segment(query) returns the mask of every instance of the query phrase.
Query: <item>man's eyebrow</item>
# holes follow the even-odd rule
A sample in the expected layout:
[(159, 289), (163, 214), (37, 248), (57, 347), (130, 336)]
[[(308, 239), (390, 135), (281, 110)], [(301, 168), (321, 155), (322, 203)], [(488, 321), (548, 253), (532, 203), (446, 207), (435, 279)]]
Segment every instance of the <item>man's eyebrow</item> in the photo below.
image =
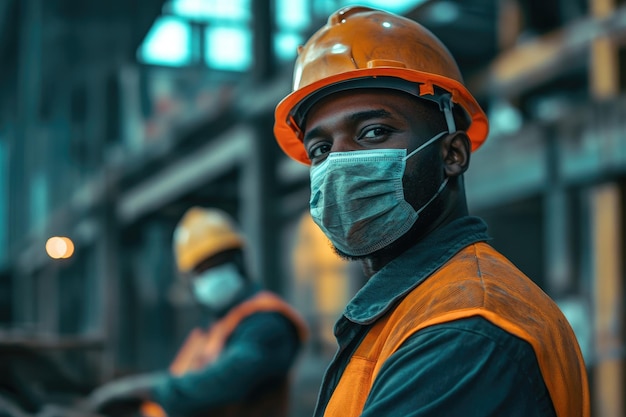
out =
[(313, 138), (322, 135), (323, 131), (324, 130), (320, 127), (315, 127), (306, 133), (303, 138), (303, 143), (306, 147), (307, 142), (308, 142)]
[(349, 120), (354, 121), (366, 120), (372, 118), (389, 117), (393, 116), (389, 112), (383, 109), (377, 109), (371, 110), (363, 111), (351, 114), (348, 118)]

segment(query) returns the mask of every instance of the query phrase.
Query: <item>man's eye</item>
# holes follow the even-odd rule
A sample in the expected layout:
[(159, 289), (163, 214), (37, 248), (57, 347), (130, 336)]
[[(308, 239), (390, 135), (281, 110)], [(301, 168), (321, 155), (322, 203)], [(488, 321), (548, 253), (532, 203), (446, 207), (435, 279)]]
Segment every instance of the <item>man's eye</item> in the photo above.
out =
[(365, 130), (361, 136), (360, 139), (375, 139), (383, 137), (387, 135), (390, 131), (391, 130), (381, 127), (376, 127)]
[(313, 160), (321, 157), (330, 152), (331, 148), (330, 144), (323, 142), (315, 144), (308, 149), (308, 153), (309, 159)]

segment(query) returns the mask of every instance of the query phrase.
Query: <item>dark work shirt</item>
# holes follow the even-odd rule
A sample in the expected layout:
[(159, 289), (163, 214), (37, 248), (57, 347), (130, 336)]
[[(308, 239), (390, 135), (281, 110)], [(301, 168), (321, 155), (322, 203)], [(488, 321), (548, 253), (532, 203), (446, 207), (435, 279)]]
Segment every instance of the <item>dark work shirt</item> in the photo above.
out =
[(279, 312), (258, 312), (244, 319), (230, 337), (216, 361), (200, 370), (187, 373), (181, 376), (168, 375), (161, 383), (152, 390), (153, 399), (161, 405), (170, 416), (182, 416), (219, 406), (240, 402), (254, 394), (257, 390), (267, 389), (266, 385), (275, 383), (288, 373), (301, 346), (294, 324)]
[[(362, 417), (386, 416), (409, 417), (501, 416), (514, 417), (518, 416), (555, 417), (555, 412), (544, 382), (532, 347), (525, 341), (510, 334), (480, 317), (471, 317), (427, 327), (415, 333), (393, 354), (386, 360), (375, 380), (363, 410)], [(407, 294), (467, 245), (488, 240), (485, 222), (475, 217), (463, 217), (434, 232), (394, 260), (374, 275), (349, 303), (335, 327), (339, 348), (324, 377), (314, 416), (321, 417), (336, 385), (352, 354), (373, 324)]]

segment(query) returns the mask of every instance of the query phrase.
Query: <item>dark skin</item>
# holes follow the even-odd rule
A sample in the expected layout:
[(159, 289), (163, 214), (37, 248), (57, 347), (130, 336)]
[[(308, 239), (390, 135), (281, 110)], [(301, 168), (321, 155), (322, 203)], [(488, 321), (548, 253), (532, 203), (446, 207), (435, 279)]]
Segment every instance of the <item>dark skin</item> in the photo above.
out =
[[(409, 153), (439, 133), (447, 130), (443, 115), (435, 104), (399, 91), (383, 89), (362, 89), (335, 93), (317, 102), (307, 114), (303, 142), (313, 166), (322, 162), (329, 153), (374, 149), (407, 149)], [(468, 168), (471, 150), (468, 138), (464, 131), (457, 131), (440, 139), (408, 159), (403, 182), (406, 200), (416, 210), (423, 206), (435, 193), (446, 177), (450, 181), (436, 200), (422, 212), (412, 229), (392, 244), (374, 253), (360, 257), (350, 257), (338, 251), (341, 256), (361, 261), (364, 273), (368, 279), (397, 256), (433, 231), (468, 213), (462, 176)]]

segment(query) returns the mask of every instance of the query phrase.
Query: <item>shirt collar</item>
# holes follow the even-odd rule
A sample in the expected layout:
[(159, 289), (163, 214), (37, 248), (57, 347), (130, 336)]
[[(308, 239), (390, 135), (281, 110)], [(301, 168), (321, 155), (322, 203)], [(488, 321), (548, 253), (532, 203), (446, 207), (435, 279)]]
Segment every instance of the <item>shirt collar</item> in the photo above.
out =
[(487, 225), (478, 217), (467, 216), (458, 219), (436, 230), (415, 245), (393, 260), (372, 276), (353, 298), (347, 306), (343, 315), (349, 320), (358, 324), (370, 324), (388, 311), (391, 306), (422, 282), (463, 248), (476, 242), (490, 240), (487, 231)]

